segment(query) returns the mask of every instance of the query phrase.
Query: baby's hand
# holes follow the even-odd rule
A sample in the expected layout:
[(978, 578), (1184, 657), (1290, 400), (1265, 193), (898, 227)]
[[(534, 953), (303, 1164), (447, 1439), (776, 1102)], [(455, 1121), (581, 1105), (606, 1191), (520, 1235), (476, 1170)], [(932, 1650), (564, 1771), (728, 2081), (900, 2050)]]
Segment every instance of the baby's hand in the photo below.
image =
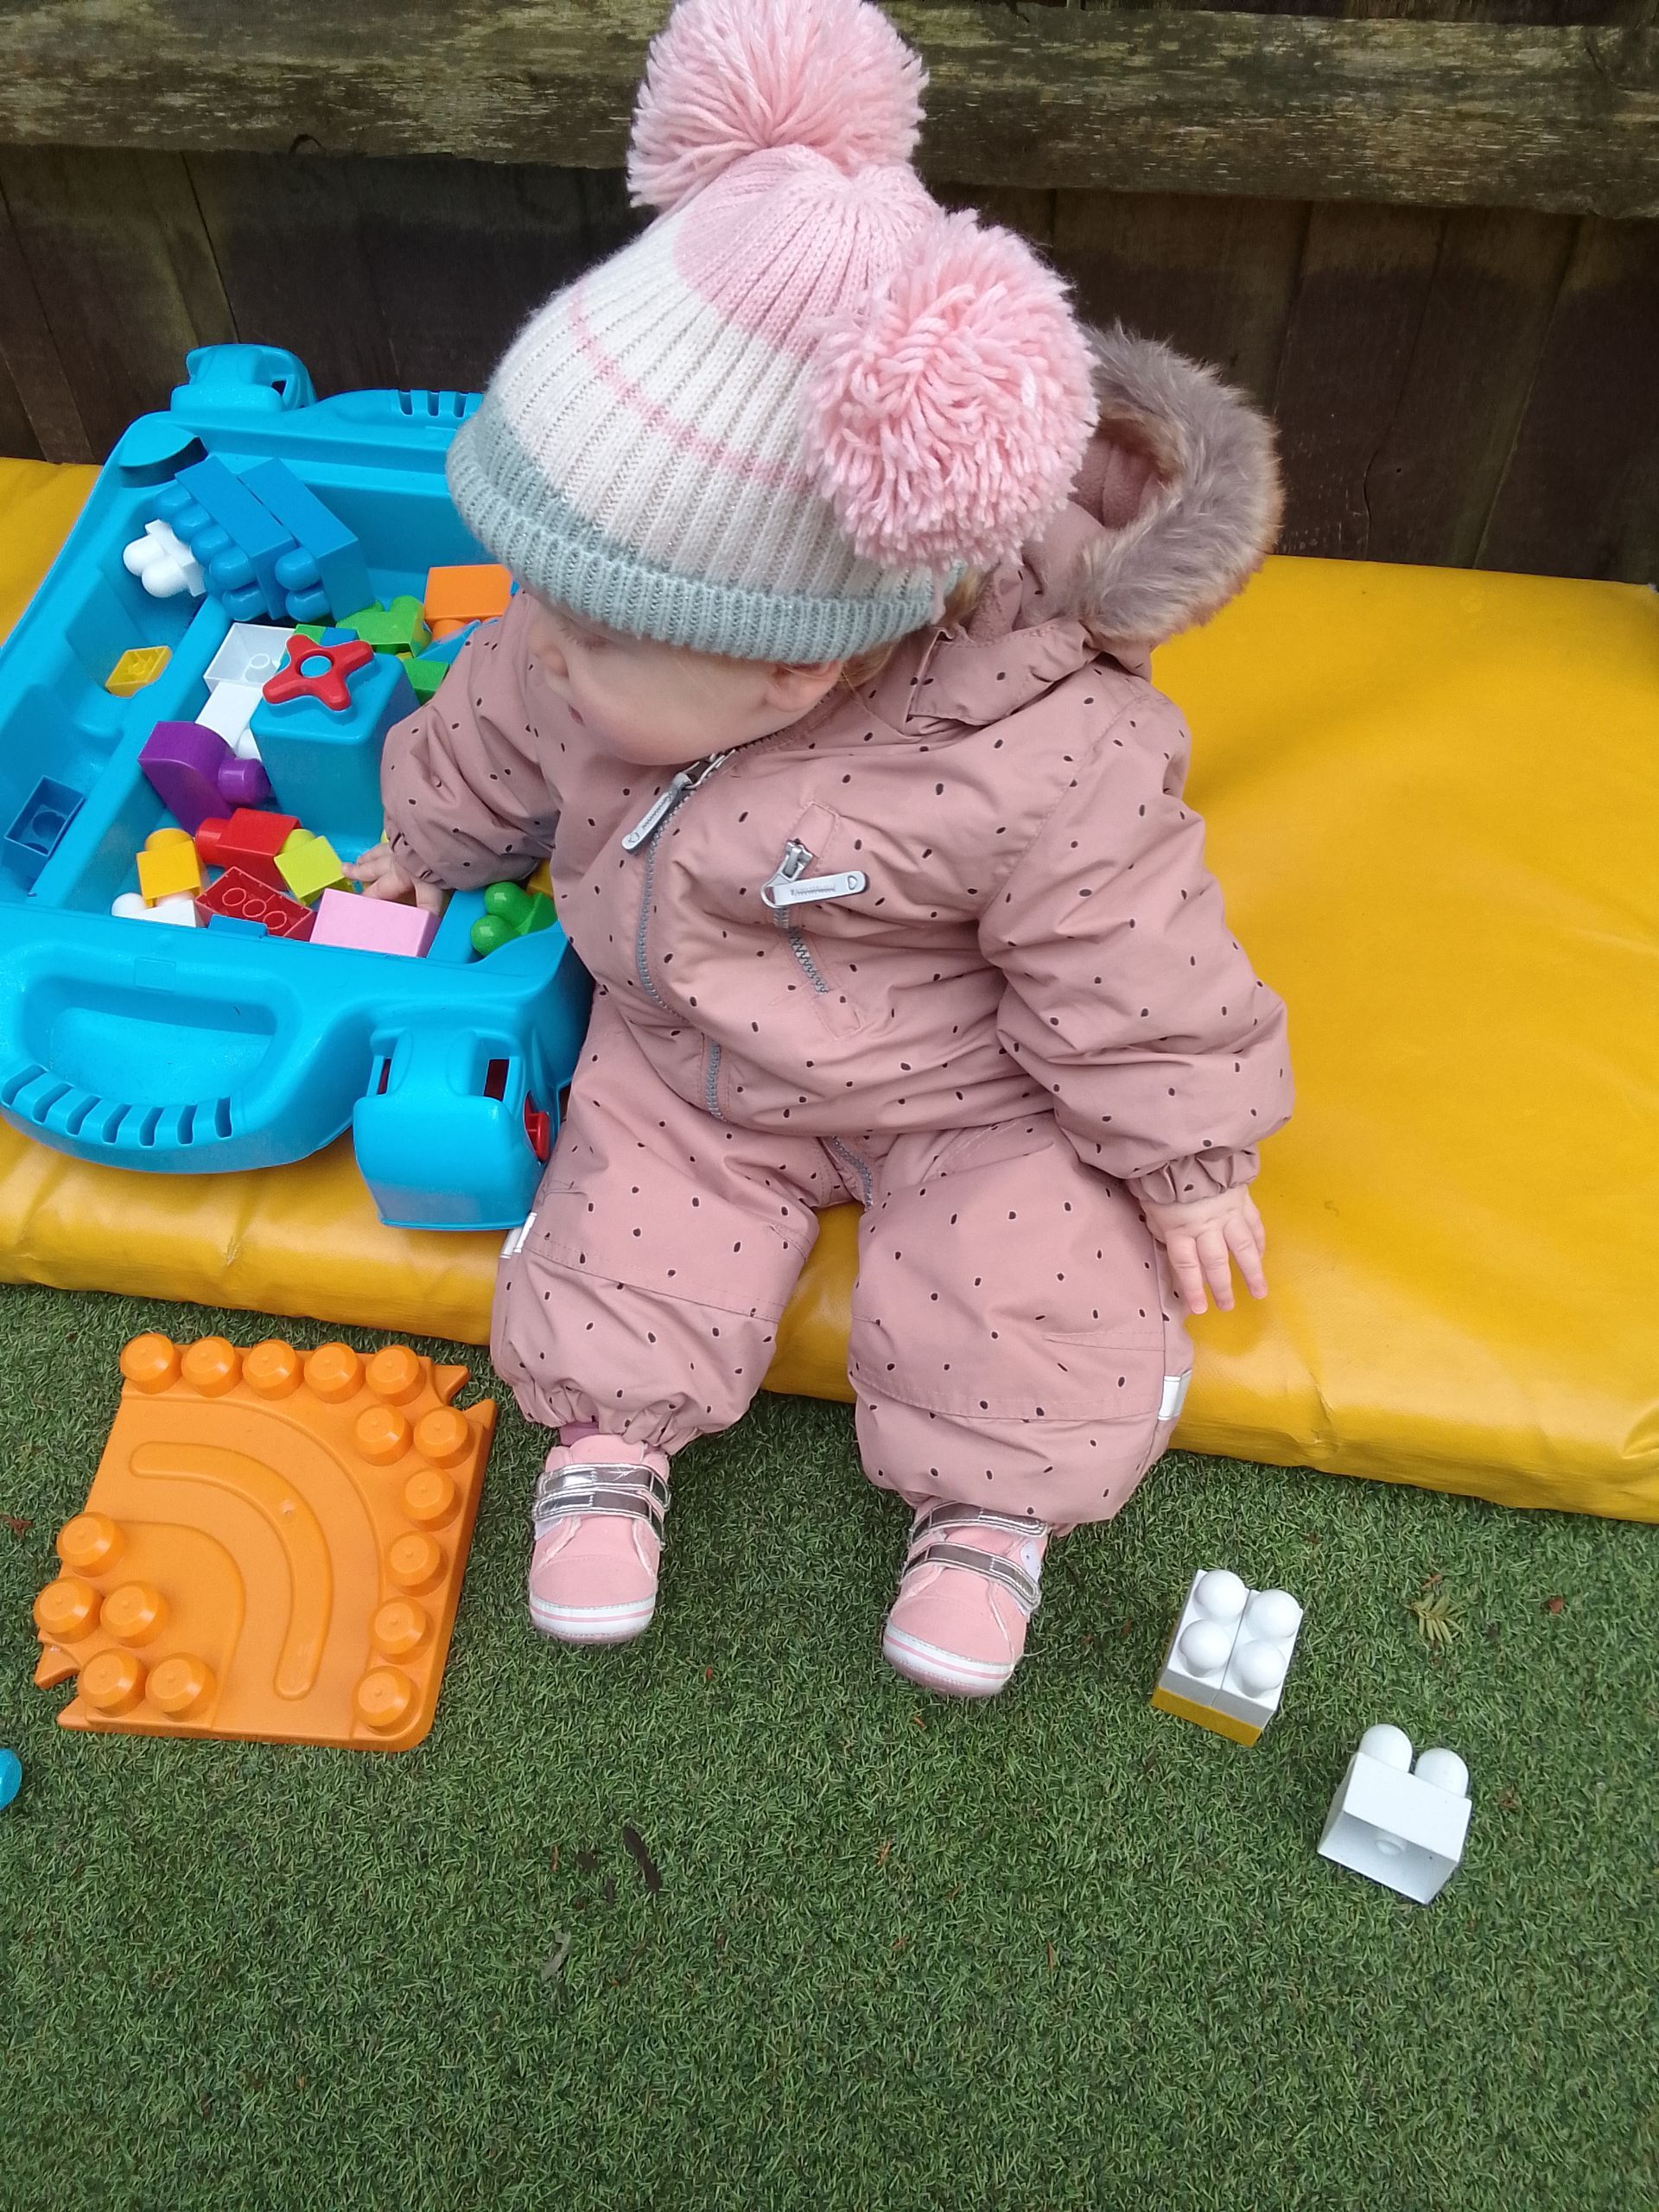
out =
[(442, 912), (448, 895), (439, 887), (415, 881), (398, 864), (384, 842), (362, 853), (355, 862), (344, 863), (344, 872), (360, 884), (364, 896), (391, 900), (406, 900), (412, 895), (416, 905), (425, 910)]
[(1205, 1285), (1213, 1292), (1217, 1308), (1226, 1312), (1234, 1306), (1230, 1254), (1254, 1297), (1260, 1299), (1268, 1294), (1262, 1262), (1265, 1249), (1265, 1231), (1258, 1210), (1246, 1187), (1188, 1202), (1170, 1205), (1142, 1200), (1142, 1211), (1154, 1235), (1163, 1246), (1189, 1311), (1196, 1315), (1206, 1310)]

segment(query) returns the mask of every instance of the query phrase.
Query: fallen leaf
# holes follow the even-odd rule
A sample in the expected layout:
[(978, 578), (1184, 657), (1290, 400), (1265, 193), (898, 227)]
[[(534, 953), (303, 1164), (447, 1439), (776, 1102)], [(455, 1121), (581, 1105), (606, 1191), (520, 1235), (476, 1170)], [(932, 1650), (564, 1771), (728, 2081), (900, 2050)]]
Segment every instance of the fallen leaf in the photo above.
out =
[(1511, 1788), (1505, 1788), (1498, 1792), (1495, 1801), (1499, 1809), (1508, 1812), (1519, 1810), (1519, 1801), (1516, 1792)]
[(704, 1672), (705, 1681), (710, 1681), (714, 1679), (715, 1671), (712, 1665), (705, 1666)]
[(1046, 1943), (1046, 1951), (1047, 1968), (1052, 1974), (1056, 1968), (1056, 1955), (1054, 1944), (1051, 1941)]
[(892, 1948), (894, 1952), (899, 1951), (907, 1947), (910, 1938), (902, 1936), (894, 1941)]
[(1132, 1634), (1135, 1624), (1132, 1617), (1128, 1617), (1120, 1624), (1119, 1634), (1121, 1639), (1127, 1640)]
[(560, 1933), (556, 1937), (554, 1948), (543, 1962), (541, 1970), (541, 1978), (545, 1981), (553, 1980), (562, 1974), (570, 1950), (572, 1939), (569, 1934)]
[(622, 1839), (626, 1848), (639, 1867), (647, 1892), (655, 1896), (664, 1887), (662, 1876), (639, 1831), (631, 1826), (625, 1824), (622, 1829)]
[(1544, 1610), (1550, 1614), (1559, 1614), (1564, 1611), (1566, 1602), (1564, 1597), (1554, 1594), (1544, 1601)]
[(580, 1849), (575, 1855), (577, 1870), (586, 1874), (594, 1873), (599, 1865), (599, 1854), (592, 1849)]
[(560, 1864), (560, 1853), (559, 1847), (556, 1845), (551, 1851), (550, 1858), (550, 1870), (554, 1872), (559, 1872)]
[(912, 1725), (925, 1732), (925, 1722), (920, 1713), (912, 1713), (911, 1717)]
[(891, 1839), (884, 1840), (880, 1846), (876, 1854), (876, 1864), (878, 1867), (885, 1866), (892, 1848)]
[(14, 1538), (21, 1540), (34, 1524), (32, 1518), (19, 1516), (8, 1513), (3, 1516)]

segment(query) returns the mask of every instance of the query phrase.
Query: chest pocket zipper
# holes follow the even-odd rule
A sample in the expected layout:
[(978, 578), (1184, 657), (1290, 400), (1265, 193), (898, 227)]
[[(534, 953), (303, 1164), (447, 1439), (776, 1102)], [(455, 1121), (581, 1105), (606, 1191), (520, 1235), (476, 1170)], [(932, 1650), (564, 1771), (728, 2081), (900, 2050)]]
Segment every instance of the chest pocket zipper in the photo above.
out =
[(830, 988), (813, 958), (805, 937), (791, 916), (802, 906), (857, 894), (866, 889), (868, 877), (860, 869), (815, 876), (804, 873), (814, 857), (809, 849), (797, 840), (790, 840), (776, 871), (762, 887), (761, 899), (785, 934), (792, 952), (815, 993), (827, 997)]

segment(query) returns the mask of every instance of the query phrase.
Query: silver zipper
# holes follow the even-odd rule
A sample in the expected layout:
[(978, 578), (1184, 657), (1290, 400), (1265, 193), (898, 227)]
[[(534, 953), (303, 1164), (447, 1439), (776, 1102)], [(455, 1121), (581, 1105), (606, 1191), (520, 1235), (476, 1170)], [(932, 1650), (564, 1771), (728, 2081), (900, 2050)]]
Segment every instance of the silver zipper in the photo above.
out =
[(649, 838), (652, 838), (686, 797), (714, 774), (729, 756), (729, 752), (721, 752), (696, 762), (676, 775), (620, 842), (625, 851), (635, 851)]
[(868, 887), (868, 876), (859, 869), (810, 877), (803, 873), (814, 856), (799, 841), (790, 840), (777, 870), (761, 888), (762, 902), (775, 913), (797, 906), (859, 894)]
[(840, 1139), (832, 1137), (826, 1141), (830, 1149), (838, 1154), (845, 1163), (852, 1166), (861, 1181), (867, 1209), (873, 1202), (873, 1177), (868, 1166)]
[(705, 1064), (704, 1090), (706, 1109), (713, 1119), (722, 1120), (718, 1103), (718, 1089), (722, 1049), (718, 1042), (709, 1039)]

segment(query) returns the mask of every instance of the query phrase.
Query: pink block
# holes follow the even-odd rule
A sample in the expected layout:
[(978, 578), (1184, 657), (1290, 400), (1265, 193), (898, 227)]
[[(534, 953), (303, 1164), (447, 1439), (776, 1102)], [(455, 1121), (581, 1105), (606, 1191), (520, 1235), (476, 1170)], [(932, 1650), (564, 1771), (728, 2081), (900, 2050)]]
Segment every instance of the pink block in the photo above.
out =
[(309, 943), (415, 957), (425, 955), (436, 928), (438, 915), (425, 909), (334, 889), (326, 889), (316, 909)]

